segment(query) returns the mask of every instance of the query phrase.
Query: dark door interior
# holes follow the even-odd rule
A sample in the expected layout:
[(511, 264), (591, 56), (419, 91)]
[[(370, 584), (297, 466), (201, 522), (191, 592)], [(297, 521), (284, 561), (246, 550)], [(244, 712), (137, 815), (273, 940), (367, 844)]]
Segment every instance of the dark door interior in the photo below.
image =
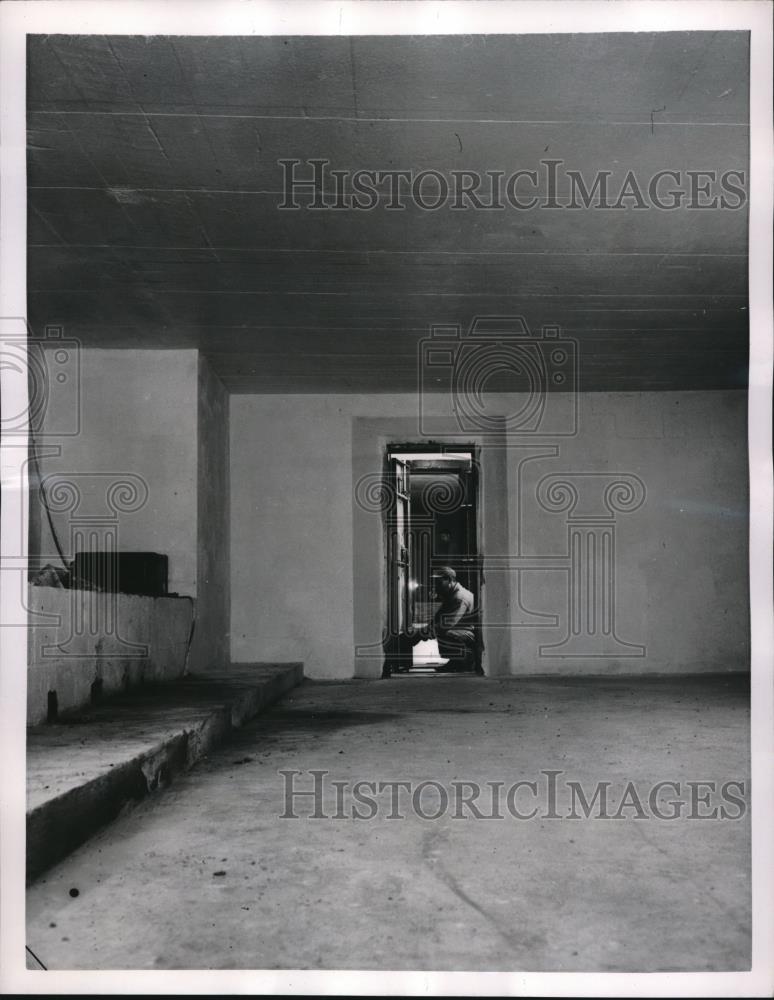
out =
[(478, 465), (472, 452), (456, 451), (451, 455), (438, 452), (421, 453), (407, 449), (402, 453), (394, 449), (388, 452), (388, 475), (391, 488), (392, 506), (387, 520), (388, 618), (384, 673), (410, 670), (412, 665), (412, 647), (409, 636), (431, 622), (438, 606), (434, 590), (433, 573), (442, 566), (452, 566), (461, 585), (472, 592), (480, 609), (481, 585), (477, 516)]

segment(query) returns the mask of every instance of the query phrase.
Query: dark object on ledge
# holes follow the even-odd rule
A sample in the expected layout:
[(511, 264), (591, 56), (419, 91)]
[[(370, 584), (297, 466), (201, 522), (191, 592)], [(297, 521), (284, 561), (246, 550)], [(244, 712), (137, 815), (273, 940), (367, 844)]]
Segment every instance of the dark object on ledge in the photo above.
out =
[(73, 574), (78, 586), (103, 591), (158, 597), (167, 595), (168, 583), (168, 556), (150, 552), (80, 552), (75, 555)]

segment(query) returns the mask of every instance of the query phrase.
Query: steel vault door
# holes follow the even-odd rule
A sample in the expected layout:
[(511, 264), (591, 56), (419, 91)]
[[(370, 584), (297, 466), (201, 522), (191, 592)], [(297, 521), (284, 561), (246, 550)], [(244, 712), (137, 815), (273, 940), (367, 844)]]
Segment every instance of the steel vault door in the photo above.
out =
[(389, 594), (388, 603), (389, 613), (388, 628), (391, 635), (398, 636), (405, 635), (410, 629), (412, 624), (410, 583), (411, 579), (411, 509), (410, 486), (410, 462), (392, 457), (390, 461), (390, 494), (392, 498), (391, 513), (387, 524), (388, 536), (387, 542)]
[[(474, 458), (467, 464), (433, 455), (411, 461), (391, 454), (385, 469), (385, 483), (390, 502), (385, 522), (387, 620), (383, 644), (385, 656), (382, 677), (389, 677), (393, 672), (410, 668), (413, 661), (413, 647), (410, 637), (417, 624), (425, 625), (433, 616), (428, 607), (432, 592), (432, 572), (442, 565), (453, 565), (462, 585), (471, 590), (480, 609), (482, 577), (478, 543), (477, 497), (478, 493), (478, 467)], [(457, 543), (450, 548), (444, 541), (455, 518), (458, 530), (451, 529)], [(416, 602), (419, 594), (424, 600)]]

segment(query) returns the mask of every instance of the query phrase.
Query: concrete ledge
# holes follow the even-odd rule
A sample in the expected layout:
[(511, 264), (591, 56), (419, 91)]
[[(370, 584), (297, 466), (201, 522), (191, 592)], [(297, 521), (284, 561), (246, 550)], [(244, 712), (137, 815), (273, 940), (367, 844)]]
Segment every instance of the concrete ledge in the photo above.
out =
[(170, 783), (176, 774), (186, 770), (231, 732), (272, 704), (303, 680), (302, 663), (244, 665), (213, 675), (190, 675), (171, 683), (147, 685), (136, 692), (109, 700), (55, 725), (30, 727), (27, 737), (27, 876), (28, 882), (72, 851), (102, 826), (114, 819), (125, 806)]
[(39, 725), (47, 721), (49, 692), (56, 697), (58, 712), (67, 712), (88, 706), (95, 681), (104, 695), (122, 693), (144, 682), (170, 681), (184, 674), (193, 607), (190, 597), (153, 597), (29, 586), (27, 594), (28, 624), (27, 725)]

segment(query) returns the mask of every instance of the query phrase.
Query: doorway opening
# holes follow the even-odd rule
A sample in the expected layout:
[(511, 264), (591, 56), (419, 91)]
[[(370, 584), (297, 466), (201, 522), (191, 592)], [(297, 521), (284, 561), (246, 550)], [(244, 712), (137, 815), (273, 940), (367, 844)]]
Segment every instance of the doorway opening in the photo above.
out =
[[(383, 677), (395, 674), (482, 673), (481, 606), (482, 577), (479, 550), (479, 461), (476, 446), (459, 446), (396, 444), (386, 448), (384, 474), (390, 501), (385, 518), (385, 544), (387, 616)], [(444, 612), (455, 597), (468, 602), (458, 631), (464, 632), (461, 648), (449, 652), (450, 644), (441, 626)], [(444, 597), (437, 582), (451, 569), (452, 573), (452, 597)]]

